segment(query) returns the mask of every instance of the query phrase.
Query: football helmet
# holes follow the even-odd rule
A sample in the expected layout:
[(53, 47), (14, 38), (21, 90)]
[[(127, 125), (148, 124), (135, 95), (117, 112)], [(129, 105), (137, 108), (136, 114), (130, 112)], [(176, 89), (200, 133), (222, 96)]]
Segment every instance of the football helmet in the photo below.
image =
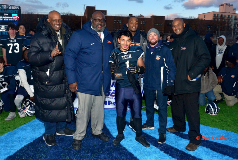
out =
[(2, 93), (8, 90), (8, 83), (6, 82), (0, 82), (0, 93)]
[(21, 112), (23, 112), (28, 116), (33, 116), (35, 113), (35, 103), (28, 99), (25, 99), (22, 104), (22, 107), (23, 111)]
[(211, 115), (217, 115), (219, 111), (220, 108), (218, 107), (216, 103), (212, 102), (213, 103), (208, 103), (205, 108), (205, 112)]

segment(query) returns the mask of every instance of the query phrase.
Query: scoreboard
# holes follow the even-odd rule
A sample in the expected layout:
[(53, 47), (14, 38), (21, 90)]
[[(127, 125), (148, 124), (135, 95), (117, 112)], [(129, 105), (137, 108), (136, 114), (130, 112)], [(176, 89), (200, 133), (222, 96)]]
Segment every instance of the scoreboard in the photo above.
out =
[(19, 6), (10, 5), (6, 4), (0, 4), (0, 36), (2, 36), (7, 35), (7, 31), (6, 30), (9, 23), (12, 23), (16, 25), (20, 22), (21, 18), (21, 7)]

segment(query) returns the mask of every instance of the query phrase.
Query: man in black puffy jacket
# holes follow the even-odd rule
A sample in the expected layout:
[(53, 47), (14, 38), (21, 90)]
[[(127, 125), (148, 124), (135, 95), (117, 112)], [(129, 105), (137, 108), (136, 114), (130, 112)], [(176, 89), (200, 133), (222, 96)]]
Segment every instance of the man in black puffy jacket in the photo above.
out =
[(208, 50), (202, 38), (197, 36), (194, 31), (179, 18), (176, 18), (172, 24), (172, 28), (175, 33), (175, 39), (169, 46), (173, 56), (176, 69), (176, 73), (174, 85), (174, 94), (172, 100), (172, 116), (174, 124), (173, 127), (167, 128), (167, 131), (172, 132), (183, 132), (186, 130), (185, 113), (186, 113), (188, 121), (189, 127), (189, 131), (188, 133), (190, 142), (186, 147), (187, 150), (193, 151), (197, 149), (201, 142), (202, 137), (200, 133), (200, 122), (199, 107), (198, 103), (199, 93), (201, 89), (201, 74), (205, 68), (209, 65), (210, 61), (210, 55)]
[(43, 121), (45, 128), (45, 132), (43, 138), (45, 142), (48, 146), (52, 146), (56, 145), (55, 134), (58, 135), (73, 136), (74, 131), (66, 128), (66, 122), (70, 122), (72, 120), (73, 112), (71, 97), (71, 92), (69, 91), (67, 81), (64, 64), (64, 57), (63, 57), (65, 48), (72, 33), (69, 27), (64, 23), (62, 21), (60, 14), (56, 11), (50, 11), (48, 16), (41, 19), (37, 26), (37, 32), (32, 38), (31, 43), (31, 47), (28, 54), (29, 62), (33, 66), (32, 70), (32, 74), (34, 82), (35, 100), (36, 105), (35, 107), (36, 113), (36, 117)]

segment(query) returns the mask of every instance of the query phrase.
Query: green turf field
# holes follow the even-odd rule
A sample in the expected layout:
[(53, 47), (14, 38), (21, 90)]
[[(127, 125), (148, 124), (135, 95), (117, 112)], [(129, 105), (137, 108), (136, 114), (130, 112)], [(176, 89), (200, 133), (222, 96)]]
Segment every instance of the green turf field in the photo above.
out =
[[(217, 105), (221, 108), (218, 114), (219, 115), (214, 116), (208, 115), (210, 114), (205, 113), (205, 106), (200, 106), (199, 113), (200, 111), (200, 116), (201, 124), (213, 127), (238, 133), (238, 115), (237, 117), (238, 109), (238, 103), (232, 107), (230, 107), (226, 106), (225, 101), (222, 102)], [(9, 114), (3, 111), (4, 112), (0, 115), (0, 136), (19, 127), (20, 126), (33, 120), (34, 118), (35, 120), (35, 116), (31, 117), (20, 118), (17, 113), (17, 117), (11, 121), (6, 121), (4, 120), (8, 115)], [(172, 116), (171, 111), (171, 107), (168, 107), (167, 111), (168, 113), (168, 117), (170, 117)], [(142, 109), (145, 111), (145, 108)], [(142, 117), (145, 118), (147, 117)]]

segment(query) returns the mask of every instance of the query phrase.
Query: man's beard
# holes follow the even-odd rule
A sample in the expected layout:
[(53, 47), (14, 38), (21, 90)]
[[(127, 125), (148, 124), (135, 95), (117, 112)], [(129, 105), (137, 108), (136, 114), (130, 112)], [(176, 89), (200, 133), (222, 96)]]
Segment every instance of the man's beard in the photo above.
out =
[(154, 42), (149, 41), (150, 45), (154, 45), (158, 43), (158, 41), (154, 41)]
[(103, 26), (102, 27), (99, 31), (97, 28), (98, 25), (95, 26), (95, 28), (92, 24), (93, 31), (94, 30), (97, 32), (103, 32), (106, 26), (106, 24)]

